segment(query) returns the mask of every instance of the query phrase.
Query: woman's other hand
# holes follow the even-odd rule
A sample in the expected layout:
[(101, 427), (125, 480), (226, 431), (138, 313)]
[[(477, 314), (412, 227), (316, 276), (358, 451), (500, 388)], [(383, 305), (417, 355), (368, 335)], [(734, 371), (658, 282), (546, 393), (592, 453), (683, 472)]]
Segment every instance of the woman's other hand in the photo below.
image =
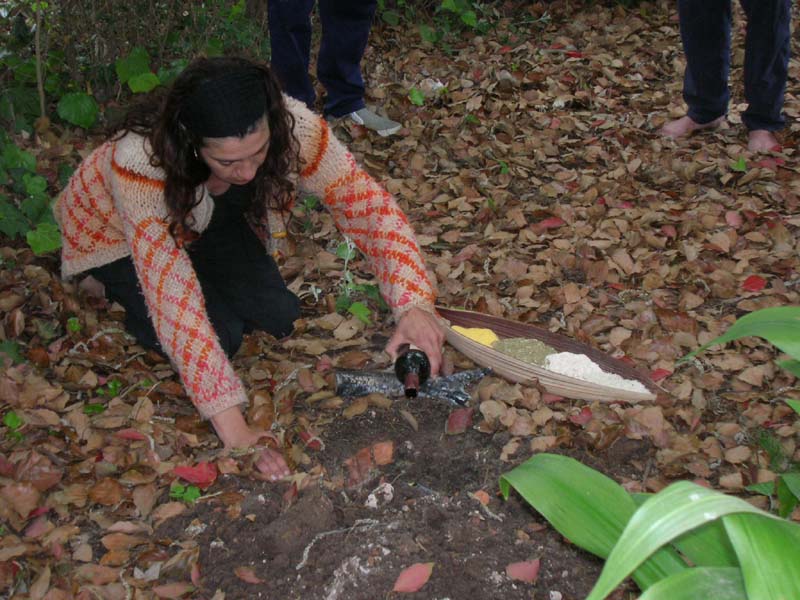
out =
[[(277, 442), (275, 436), (270, 433), (251, 429), (245, 420), (239, 408), (234, 406), (211, 417), (211, 421), (221, 440), (227, 448), (250, 448), (257, 447), (264, 438), (269, 438)], [(256, 467), (265, 478), (271, 481), (276, 481), (290, 475), (291, 473), (281, 452), (263, 446), (259, 451), (259, 456), (255, 463)]]
[(386, 346), (385, 351), (391, 356), (392, 360), (396, 360), (398, 349), (404, 344), (412, 344), (427, 354), (431, 365), (431, 375), (435, 376), (439, 374), (442, 363), (442, 347), (445, 337), (444, 330), (437, 316), (427, 311), (416, 307), (411, 309), (401, 317), (396, 329)]

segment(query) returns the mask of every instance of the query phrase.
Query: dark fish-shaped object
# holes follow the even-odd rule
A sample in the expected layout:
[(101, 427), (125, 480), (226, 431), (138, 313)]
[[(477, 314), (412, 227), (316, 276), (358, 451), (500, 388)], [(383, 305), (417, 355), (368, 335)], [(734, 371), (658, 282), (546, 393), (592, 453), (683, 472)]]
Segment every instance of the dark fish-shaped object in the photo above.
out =
[[(371, 393), (380, 393), (390, 397), (399, 397), (404, 396), (404, 386), (396, 377), (393, 371), (374, 371), (335, 369), (336, 393), (341, 396), (350, 397), (357, 397), (367, 395)], [(417, 396), (444, 400), (454, 405), (465, 406), (471, 398), (466, 388), (490, 373), (491, 369), (481, 368), (462, 371), (448, 376), (431, 379), (421, 386)]]

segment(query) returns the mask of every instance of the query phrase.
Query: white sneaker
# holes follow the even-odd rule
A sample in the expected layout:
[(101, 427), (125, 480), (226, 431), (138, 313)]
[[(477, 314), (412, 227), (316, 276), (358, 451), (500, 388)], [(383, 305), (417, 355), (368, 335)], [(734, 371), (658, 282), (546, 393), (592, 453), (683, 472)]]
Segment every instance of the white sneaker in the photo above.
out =
[(354, 122), (376, 132), (383, 137), (389, 136), (401, 130), (402, 124), (382, 116), (366, 108), (363, 108), (359, 110), (351, 113), (347, 116)]

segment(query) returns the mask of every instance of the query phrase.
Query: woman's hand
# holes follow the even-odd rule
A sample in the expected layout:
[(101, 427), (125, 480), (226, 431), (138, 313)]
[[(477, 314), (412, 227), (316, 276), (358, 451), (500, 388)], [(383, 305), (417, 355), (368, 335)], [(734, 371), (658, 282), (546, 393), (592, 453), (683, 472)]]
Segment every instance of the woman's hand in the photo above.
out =
[(412, 344), (427, 354), (431, 365), (431, 375), (435, 376), (439, 374), (442, 362), (442, 347), (445, 337), (444, 330), (437, 316), (427, 311), (416, 307), (411, 309), (401, 317), (396, 329), (386, 346), (385, 351), (391, 356), (392, 360), (396, 360), (398, 349), (404, 344)]
[[(259, 445), (259, 441), (265, 438), (270, 438), (278, 442), (271, 433), (251, 429), (245, 420), (239, 408), (234, 406), (215, 415), (210, 419), (216, 431), (226, 448), (250, 448)], [(255, 464), (259, 471), (269, 480), (276, 481), (291, 474), (283, 456), (280, 452), (264, 447), (261, 452)]]

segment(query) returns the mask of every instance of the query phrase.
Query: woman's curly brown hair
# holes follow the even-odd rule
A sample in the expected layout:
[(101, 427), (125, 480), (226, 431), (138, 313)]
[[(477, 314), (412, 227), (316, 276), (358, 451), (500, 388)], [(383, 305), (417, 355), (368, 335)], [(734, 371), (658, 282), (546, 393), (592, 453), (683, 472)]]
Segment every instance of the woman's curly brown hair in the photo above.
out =
[(210, 177), (210, 170), (200, 156), (203, 139), (190, 131), (179, 120), (184, 105), (203, 82), (219, 77), (235, 69), (256, 68), (263, 74), (262, 80), (267, 101), (265, 109), (270, 135), (269, 145), (265, 161), (258, 170), (254, 179), (255, 190), (254, 199), (248, 210), (249, 215), (256, 223), (263, 220), (267, 208), (288, 209), (294, 195), (295, 187), (290, 175), (299, 163), (299, 144), (293, 133), (294, 118), (285, 105), (279, 83), (268, 66), (237, 57), (195, 58), (168, 88), (156, 91), (132, 107), (120, 124), (111, 130), (119, 137), (130, 131), (145, 136), (152, 147), (151, 164), (164, 170), (166, 175), (164, 195), (170, 218), (169, 231), (179, 246), (197, 237), (189, 222), (191, 210), (201, 201), (197, 188)]

